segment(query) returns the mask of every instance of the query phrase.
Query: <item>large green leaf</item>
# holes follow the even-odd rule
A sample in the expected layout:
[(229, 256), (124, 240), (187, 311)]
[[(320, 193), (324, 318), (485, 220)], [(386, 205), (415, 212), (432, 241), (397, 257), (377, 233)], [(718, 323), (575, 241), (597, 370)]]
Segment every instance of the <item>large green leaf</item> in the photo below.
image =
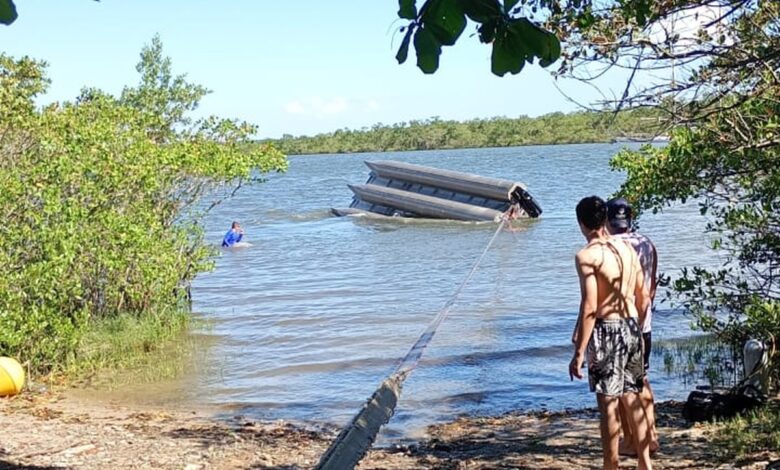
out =
[(434, 35), (440, 44), (449, 46), (454, 45), (466, 26), (466, 17), (460, 2), (460, 0), (429, 0), (422, 13), (421, 19), (426, 28)]
[(488, 20), (478, 27), (478, 34), (480, 41), (486, 44), (492, 43), (495, 37), (498, 26), (503, 23), (495, 19), (491, 20)]
[(398, 16), (403, 19), (415, 19), (417, 16), (416, 0), (399, 0), (399, 7)]
[(484, 23), (501, 16), (502, 12), (501, 8), (497, 0), (460, 0), (461, 7), (466, 15), (472, 20), (480, 23)]
[(629, 17), (633, 16), (640, 27), (646, 26), (649, 18), (653, 17), (652, 6), (651, 6), (653, 2), (648, 0), (636, 0), (626, 4), (623, 7), (624, 12), (627, 13)]
[(14, 22), (18, 15), (17, 16), (16, 8), (12, 0), (0, 0), (0, 23), (7, 25), (9, 25)]
[(539, 58), (541, 64), (549, 65), (557, 60), (560, 56), (560, 43), (555, 35), (540, 28), (526, 18), (512, 19), (509, 26), (509, 31), (521, 41), (524, 45), (526, 50), (530, 52), (528, 59), (530, 60), (534, 57)]
[(403, 40), (396, 56), (396, 58), (399, 64), (403, 64), (407, 60), (409, 47), (412, 34), (414, 30), (414, 25), (410, 24), (404, 36)]
[(519, 0), (504, 0), (504, 12), (508, 14), (512, 9), (517, 4)]
[(496, 75), (502, 77), (507, 73), (516, 74), (520, 72), (523, 68), (528, 52), (522, 40), (512, 29), (502, 25), (497, 29), (495, 38), (493, 42), (493, 46), (491, 58), (491, 71)]
[(546, 57), (540, 59), (539, 65), (543, 67), (547, 67), (555, 62), (560, 58), (561, 54), (561, 47), (559, 39), (553, 34), (549, 34), (547, 39), (549, 46), (549, 55)]
[(526, 18), (518, 18), (511, 21), (509, 25), (509, 30), (514, 34), (526, 45), (528, 49), (533, 55), (538, 57), (547, 56), (549, 47), (545, 34)]
[(424, 27), (419, 27), (414, 35), (414, 44), (417, 56), (417, 65), (423, 72), (429, 74), (433, 73), (438, 69), (439, 63), (439, 57), (441, 53), (441, 44), (433, 33)]

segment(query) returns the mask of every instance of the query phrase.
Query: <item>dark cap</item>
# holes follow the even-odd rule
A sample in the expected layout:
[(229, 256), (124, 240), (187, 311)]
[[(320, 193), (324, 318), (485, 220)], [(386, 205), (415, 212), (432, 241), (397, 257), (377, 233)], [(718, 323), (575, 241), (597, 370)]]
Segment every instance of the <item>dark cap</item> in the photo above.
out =
[(616, 198), (608, 201), (607, 204), (607, 219), (610, 226), (614, 228), (627, 229), (630, 227), (632, 218), (632, 210), (630, 205), (624, 198)]

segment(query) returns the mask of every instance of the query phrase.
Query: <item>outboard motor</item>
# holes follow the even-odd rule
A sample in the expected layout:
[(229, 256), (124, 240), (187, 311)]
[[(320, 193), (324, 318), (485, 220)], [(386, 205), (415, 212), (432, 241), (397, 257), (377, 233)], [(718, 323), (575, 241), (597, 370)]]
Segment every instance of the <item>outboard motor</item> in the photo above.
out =
[(517, 204), (532, 218), (536, 218), (540, 216), (542, 212), (541, 208), (531, 195), (524, 189), (518, 186), (512, 193), (511, 201), (513, 204)]
[(749, 339), (745, 344), (743, 348), (744, 368), (744, 379), (747, 393), (753, 392), (763, 396), (767, 396), (769, 387), (767, 366), (768, 364), (768, 352), (765, 344), (757, 339)]

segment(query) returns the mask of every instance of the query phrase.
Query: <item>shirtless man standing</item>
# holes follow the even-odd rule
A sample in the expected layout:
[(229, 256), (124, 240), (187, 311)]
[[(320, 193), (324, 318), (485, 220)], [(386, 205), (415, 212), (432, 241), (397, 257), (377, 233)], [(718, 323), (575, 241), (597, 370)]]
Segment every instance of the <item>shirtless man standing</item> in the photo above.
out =
[(591, 391), (595, 392), (600, 413), (600, 426), (605, 470), (618, 470), (618, 445), (620, 430), (618, 403), (625, 407), (629, 416), (638, 455), (639, 469), (651, 469), (650, 454), (650, 442), (647, 424), (638, 396), (643, 387), (644, 375), (640, 328), (649, 302), (649, 296), (644, 284), (643, 272), (636, 253), (627, 243), (610, 237), (605, 228), (606, 215), (606, 203), (596, 195), (581, 200), (575, 208), (581, 232), (589, 243), (576, 254), (576, 266), (581, 288), (581, 305), (575, 340), (575, 351), (569, 367), (570, 378), (584, 378), (581, 371), (587, 351), (589, 384)]
[[(631, 231), (633, 212), (629, 203), (624, 198), (618, 198), (607, 201), (607, 230), (614, 237), (628, 242), (634, 249), (637, 254), (643, 270), (645, 284), (649, 291), (649, 306), (642, 325), (644, 367), (646, 372), (643, 387), (639, 397), (647, 419), (651, 440), (650, 448), (652, 453), (658, 450), (659, 446), (655, 421), (654, 398), (647, 375), (652, 343), (652, 306), (657, 288), (657, 273), (658, 259), (656, 247), (649, 238), (635, 231)], [(620, 455), (636, 455), (633, 447), (631, 430), (623, 408), (620, 406), (622, 428), (626, 440), (621, 442), (619, 451)]]

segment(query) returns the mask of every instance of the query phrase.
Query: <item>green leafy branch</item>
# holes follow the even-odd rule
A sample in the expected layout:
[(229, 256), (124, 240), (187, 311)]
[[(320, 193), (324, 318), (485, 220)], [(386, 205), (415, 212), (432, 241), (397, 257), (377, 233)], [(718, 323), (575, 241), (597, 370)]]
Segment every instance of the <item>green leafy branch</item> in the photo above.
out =
[[(0, 24), (10, 25), (17, 19), (18, 15), (15, 4), (14, 4), (13, 0), (0, 0)], [(97, 2), (101, 0), (93, 0)]]
[(424, 73), (431, 74), (439, 68), (442, 47), (455, 45), (465, 29), (469, 19), (477, 24), (477, 33), (481, 43), (492, 44), (491, 71), (498, 76), (503, 76), (507, 73), (518, 74), (527, 63), (531, 64), (537, 59), (540, 66), (546, 67), (557, 61), (561, 55), (561, 44), (556, 35), (536, 24), (524, 15), (516, 16), (526, 10), (517, 6), (518, 0), (430, 0), (426, 0), (419, 9), (415, 0), (399, 0), (398, 17), (411, 21), (400, 30), (404, 35), (396, 57), (400, 65), (407, 60), (410, 45), (414, 46), (417, 58), (417, 65)]
[(0, 0), (0, 23), (7, 25), (9, 25), (15, 21), (18, 16), (15, 5), (12, 0)]

